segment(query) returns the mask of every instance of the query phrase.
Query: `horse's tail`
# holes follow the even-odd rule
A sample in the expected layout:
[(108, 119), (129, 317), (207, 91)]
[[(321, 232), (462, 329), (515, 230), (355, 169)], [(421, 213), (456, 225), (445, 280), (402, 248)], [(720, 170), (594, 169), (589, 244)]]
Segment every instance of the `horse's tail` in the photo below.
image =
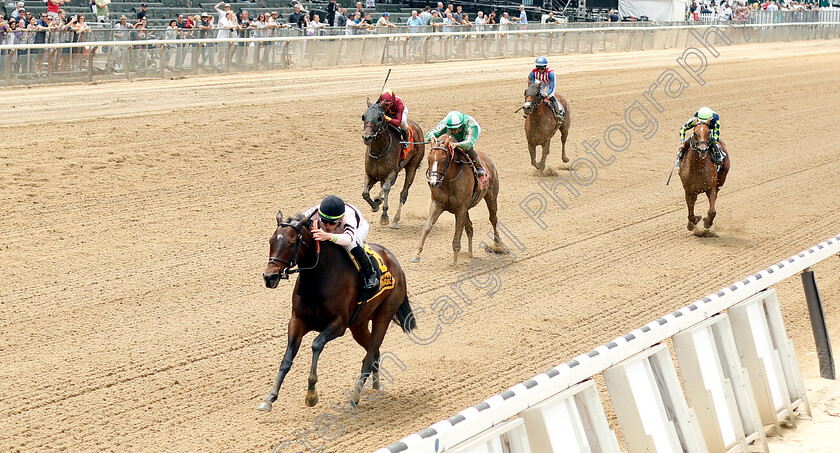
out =
[(394, 316), (394, 321), (401, 326), (404, 332), (408, 333), (416, 328), (416, 323), (414, 315), (409, 303), (408, 297), (406, 297)]

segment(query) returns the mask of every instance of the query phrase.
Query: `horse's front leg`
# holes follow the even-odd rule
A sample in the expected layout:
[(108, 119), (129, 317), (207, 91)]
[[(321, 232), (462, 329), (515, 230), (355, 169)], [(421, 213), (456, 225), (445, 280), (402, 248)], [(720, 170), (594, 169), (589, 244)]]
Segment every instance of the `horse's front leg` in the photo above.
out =
[(382, 185), (384, 202), (383, 206), (383, 210), (380, 221), (380, 225), (385, 226), (389, 225), (389, 218), (388, 214), (389, 204), (389, 197), (390, 191), (397, 178), (397, 172), (393, 172), (389, 174), (385, 181)]
[(288, 342), (285, 354), (280, 366), (279, 371), (272, 388), (267, 396), (258, 407), (258, 410), (267, 411), (271, 411), (273, 402), (276, 401), (280, 388), (286, 375), (290, 369), (294, 359), (298, 351), (303, 337), (309, 330), (305, 325), (305, 323), (293, 315), (289, 322), (288, 331)]
[(543, 174), (545, 169), (546, 163), (547, 158), (550, 152), (550, 147), (551, 139), (549, 138), (541, 145), (542, 153), (541, 159), (539, 163), (539, 169), (541, 174)]
[(688, 221), (687, 228), (689, 231), (693, 231), (696, 224), (701, 220), (701, 216), (694, 216), (694, 208), (697, 197), (697, 194), (686, 192), (685, 195), (688, 211)]
[(528, 145), (531, 161), (532, 166), (538, 169), (539, 169), (539, 167), (536, 160), (536, 144), (532, 144), (529, 140)]
[(382, 201), (378, 199), (376, 200), (371, 199), (370, 194), (370, 190), (376, 182), (375, 179), (368, 175), (363, 191), (362, 196), (364, 200), (368, 202), (371, 207), (373, 212), (377, 212)]
[(415, 263), (421, 261), (419, 256), (422, 251), (425, 241), (429, 233), (443, 211), (443, 207), (438, 203), (433, 200), (431, 205), (428, 219), (425, 225), (418, 245), (413, 257), (409, 261)]
[(312, 349), (313, 353), (312, 362), (310, 373), (308, 380), (308, 389), (306, 393), (306, 398), (305, 402), (308, 407), (314, 407), (317, 403), (319, 398), (315, 386), (318, 380), (317, 375), (317, 365), (319, 357), (326, 343), (344, 334), (345, 327), (340, 319), (330, 325), (316, 337), (312, 345)]
[(461, 247), (461, 241), (462, 235), (466, 225), (467, 207), (463, 207), (462, 210), (456, 213), (456, 218), (455, 233), (453, 239), (452, 246), (454, 254), (453, 261), (453, 265), (457, 265), (459, 254)]
[(713, 224), (714, 219), (716, 215), (716, 210), (715, 205), (718, 191), (715, 189), (711, 189), (706, 192), (709, 202), (709, 208), (707, 214), (707, 216), (704, 220), (704, 226), (707, 230), (711, 228)]
[[(566, 153), (566, 143), (568, 135), (568, 128), (564, 125), (560, 129), (561, 133), (562, 153), (562, 161), (568, 164), (569, 160)], [(564, 122), (566, 121), (568, 120), (564, 120)]]
[(405, 203), (406, 203), (409, 190), (416, 176), (416, 173), (419, 163), (416, 165), (409, 165), (405, 167), (405, 177), (403, 189), (401, 190), (398, 210), (390, 227), (393, 229), (399, 229), (399, 222), (401, 214), (401, 210)]

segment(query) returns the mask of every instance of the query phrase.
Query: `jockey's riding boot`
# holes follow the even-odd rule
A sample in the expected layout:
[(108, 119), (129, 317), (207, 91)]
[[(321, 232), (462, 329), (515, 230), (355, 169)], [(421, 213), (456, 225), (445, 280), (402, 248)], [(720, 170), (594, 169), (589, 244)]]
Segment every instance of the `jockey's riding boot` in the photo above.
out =
[(404, 149), (408, 148), (409, 144), (409, 137), (408, 130), (406, 129), (402, 129), (401, 127), (400, 131), (402, 144), (402, 149)]
[(723, 163), (725, 156), (718, 142), (716, 142), (713, 146), (713, 159), (714, 163), (720, 165)]
[(476, 173), (479, 177), (484, 176), (486, 172), (481, 161), (476, 152), (473, 148), (466, 149), (466, 151), (476, 168)]
[(553, 109), (555, 117), (558, 122), (559, 123), (563, 121), (565, 114), (559, 102), (556, 97), (552, 97), (551, 101), (551, 105)]
[(363, 247), (358, 245), (351, 250), (351, 253), (359, 265), (360, 269), (360, 276), (362, 283), (363, 289), (374, 289), (378, 287), (379, 283), (377, 279), (370, 259)]

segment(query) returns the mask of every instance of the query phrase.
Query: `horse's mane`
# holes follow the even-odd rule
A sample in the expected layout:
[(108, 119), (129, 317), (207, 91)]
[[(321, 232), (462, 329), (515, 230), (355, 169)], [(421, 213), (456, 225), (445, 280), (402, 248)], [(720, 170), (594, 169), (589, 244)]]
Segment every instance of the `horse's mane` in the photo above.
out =
[(293, 216), (287, 217), (284, 223), (288, 223), (297, 222), (304, 226), (308, 227), (311, 223), (311, 218), (307, 218), (303, 213), (298, 213)]

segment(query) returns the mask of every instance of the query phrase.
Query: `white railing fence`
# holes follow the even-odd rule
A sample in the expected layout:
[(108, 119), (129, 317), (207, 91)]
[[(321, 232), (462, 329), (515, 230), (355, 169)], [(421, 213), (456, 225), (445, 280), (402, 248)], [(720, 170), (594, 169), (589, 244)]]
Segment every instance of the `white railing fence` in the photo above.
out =
[[(767, 450), (764, 425), (796, 424), (796, 413), (811, 414), (797, 359), (791, 340), (787, 337), (776, 293), (770, 287), (798, 273), (810, 273), (810, 267), (840, 252), (840, 234), (596, 348), (374, 453), (474, 453), (621, 452), (620, 446), (608, 424), (600, 398), (592, 379), (601, 373), (628, 452), (690, 452)], [(673, 342), (680, 378), (665, 340)]]
[(0, 45), (0, 85), (25, 85), (62, 82), (89, 82), (113, 79), (130, 79), (139, 77), (172, 78), (195, 74), (384, 64), (421, 64), (430, 62), (622, 51), (636, 51), (705, 46), (707, 36), (713, 43), (716, 35), (725, 35), (734, 44), (840, 38), (840, 23), (813, 23), (753, 25), (717, 24), (715, 33), (706, 33), (711, 26), (622, 26), (579, 28), (438, 33), (412, 33), (336, 36), (259, 37), (228, 39), (189, 39)]

